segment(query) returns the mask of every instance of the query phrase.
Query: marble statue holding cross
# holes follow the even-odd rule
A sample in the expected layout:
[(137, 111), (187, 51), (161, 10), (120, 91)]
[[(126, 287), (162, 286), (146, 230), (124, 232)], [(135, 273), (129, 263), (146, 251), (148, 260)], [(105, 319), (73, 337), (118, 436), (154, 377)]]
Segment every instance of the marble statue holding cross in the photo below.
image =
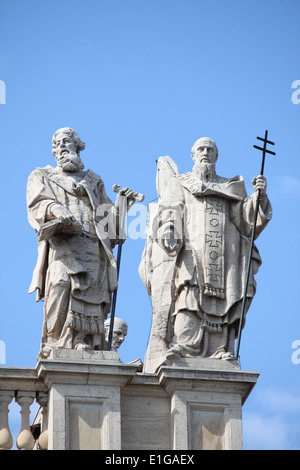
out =
[(255, 276), (262, 262), (257, 247), (253, 246), (249, 281), (246, 285), (247, 261), (250, 251), (250, 241), (256, 203), (259, 194), (259, 204), (255, 234), (256, 239), (272, 218), (272, 210), (266, 191), (266, 178), (260, 175), (253, 179), (254, 193), (248, 198), (242, 176), (226, 178), (215, 173), (219, 150), (212, 139), (204, 137), (197, 140), (190, 151), (194, 164), (191, 172), (180, 174), (176, 163), (168, 156), (159, 158), (157, 164), (157, 179), (158, 203), (150, 203), (149, 210), (146, 243), (139, 270), (142, 279), (152, 297), (153, 319), (150, 339), (146, 354), (144, 370), (153, 373), (165, 360), (175, 364), (183, 358), (202, 357), (229, 360), (234, 358), (234, 343), (238, 333), (243, 293), (246, 286), (246, 312), (256, 292)]

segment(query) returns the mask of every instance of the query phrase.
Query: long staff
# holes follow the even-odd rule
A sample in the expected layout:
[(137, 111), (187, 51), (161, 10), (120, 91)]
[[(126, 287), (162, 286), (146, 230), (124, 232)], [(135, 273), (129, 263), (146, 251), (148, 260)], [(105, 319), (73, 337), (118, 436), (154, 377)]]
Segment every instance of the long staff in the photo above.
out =
[[(124, 230), (126, 214), (127, 210), (127, 199), (125, 196), (121, 198), (121, 202), (119, 224), (119, 233), (121, 237), (119, 238), (117, 256), (117, 280), (119, 280), (120, 265), (121, 261), (122, 247), (124, 242), (126, 238), (122, 238)], [(115, 313), (116, 308), (117, 292), (118, 288), (117, 287), (113, 293), (112, 300), (112, 304), (110, 320), (110, 326), (108, 339), (107, 350), (110, 351), (112, 342), (113, 332)], [(134, 193), (133, 196), (136, 201), (141, 202), (144, 200), (144, 195), (140, 193)], [(115, 193), (119, 192), (120, 186), (115, 184), (112, 189)]]
[[(238, 361), (239, 355), (240, 343), (241, 341), (242, 327), (245, 314), (245, 310), (247, 295), (248, 286), (250, 274), (252, 257), (255, 235), (256, 230), (257, 218), (259, 208), (260, 198), (260, 190), (258, 190), (253, 226), (251, 239), (249, 256), (247, 268), (247, 272), (246, 281), (243, 299), (241, 315), (239, 325), (237, 345), (235, 357)], [(268, 131), (266, 129), (264, 138), (257, 137), (257, 139), (264, 142), (263, 148), (255, 145), (253, 147), (263, 152), (262, 157), (262, 162), (260, 175), (264, 176), (263, 175), (264, 171), (265, 157), (266, 153), (273, 154), (271, 155), (276, 155), (276, 153), (266, 149), (267, 144), (275, 145), (274, 142), (267, 140), (268, 135)]]

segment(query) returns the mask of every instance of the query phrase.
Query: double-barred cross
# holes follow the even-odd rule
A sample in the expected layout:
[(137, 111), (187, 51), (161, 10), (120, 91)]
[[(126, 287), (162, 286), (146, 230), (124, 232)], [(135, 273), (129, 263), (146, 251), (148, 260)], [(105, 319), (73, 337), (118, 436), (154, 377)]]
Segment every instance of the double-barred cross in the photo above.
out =
[(253, 147), (263, 152), (262, 163), (260, 175), (263, 175), (264, 169), (265, 158), (265, 154), (268, 153), (274, 155), (276, 155), (276, 153), (266, 149), (267, 145), (267, 144), (274, 145), (275, 145), (273, 141), (267, 140), (268, 134), (268, 130), (265, 131), (265, 138), (257, 137), (257, 139), (264, 142), (264, 144), (263, 148), (256, 145), (253, 145)]

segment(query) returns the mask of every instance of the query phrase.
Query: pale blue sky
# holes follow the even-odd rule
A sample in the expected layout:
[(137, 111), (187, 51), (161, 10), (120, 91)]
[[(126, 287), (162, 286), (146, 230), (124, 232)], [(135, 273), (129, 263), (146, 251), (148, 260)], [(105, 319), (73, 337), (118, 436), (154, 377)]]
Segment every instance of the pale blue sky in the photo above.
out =
[[(145, 205), (157, 197), (155, 183), (156, 169), (155, 160), (162, 155), (171, 155), (183, 173), (193, 168), (189, 150), (197, 138), (207, 135), (215, 140), (219, 148), (218, 173), (223, 176), (244, 175), (248, 192), (252, 192), (251, 181), (260, 171), (261, 155), (252, 147), (267, 128), (270, 139), (276, 142), (276, 157), (268, 156), (265, 168), (274, 217), (257, 242), (264, 263), (257, 276), (258, 291), (247, 317), (240, 350), (242, 368), (261, 371), (259, 381), (244, 407), (244, 448), (300, 449), (300, 364), (292, 363), (292, 343), (300, 339), (298, 294), (299, 288), (299, 204), (300, 200), (299, 129), (300, 104), (292, 103), (292, 82), (300, 79), (299, 47), (300, 43), (300, 4), (298, 0), (211, 1), (191, 0), (50, 0), (40, 1), (2, 0), (0, 8), (0, 79), (6, 84), (6, 105), (0, 105), (0, 122), (2, 174), (0, 190), (2, 203), (0, 340), (6, 343), (6, 366), (35, 367), (43, 319), (42, 304), (35, 304), (35, 296), (27, 294), (36, 257), (36, 241), (34, 232), (27, 222), (25, 194), (28, 174), (36, 167), (55, 163), (51, 151), (51, 138), (56, 129), (66, 126), (74, 127), (86, 143), (86, 149), (82, 154), (85, 165), (102, 176), (109, 196), (114, 200), (112, 185), (116, 183), (145, 193)], [(120, 350), (122, 360), (144, 359), (151, 323), (151, 304), (137, 271), (145, 241), (141, 238), (127, 240), (123, 249), (117, 312), (129, 325), (128, 337)]]

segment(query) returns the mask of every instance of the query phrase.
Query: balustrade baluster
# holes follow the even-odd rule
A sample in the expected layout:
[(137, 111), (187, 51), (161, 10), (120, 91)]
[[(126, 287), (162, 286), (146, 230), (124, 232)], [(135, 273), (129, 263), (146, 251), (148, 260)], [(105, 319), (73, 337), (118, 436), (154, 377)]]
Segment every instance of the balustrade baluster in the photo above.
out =
[(41, 429), (41, 433), (38, 440), (39, 448), (42, 450), (47, 450), (48, 448), (48, 393), (43, 392), (39, 392), (37, 396), (37, 400), (39, 404), (42, 408), (42, 416)]
[(12, 391), (1, 390), (0, 393), (0, 450), (10, 450), (13, 445), (13, 439), (9, 428), (8, 417), (9, 410), (8, 407), (14, 396), (14, 392)]
[(21, 407), (21, 429), (17, 439), (17, 445), (18, 449), (23, 450), (32, 450), (34, 446), (35, 441), (30, 429), (29, 417), (30, 413), (30, 407), (33, 402), (35, 398), (35, 392), (26, 392), (18, 391), (16, 397), (16, 401)]

